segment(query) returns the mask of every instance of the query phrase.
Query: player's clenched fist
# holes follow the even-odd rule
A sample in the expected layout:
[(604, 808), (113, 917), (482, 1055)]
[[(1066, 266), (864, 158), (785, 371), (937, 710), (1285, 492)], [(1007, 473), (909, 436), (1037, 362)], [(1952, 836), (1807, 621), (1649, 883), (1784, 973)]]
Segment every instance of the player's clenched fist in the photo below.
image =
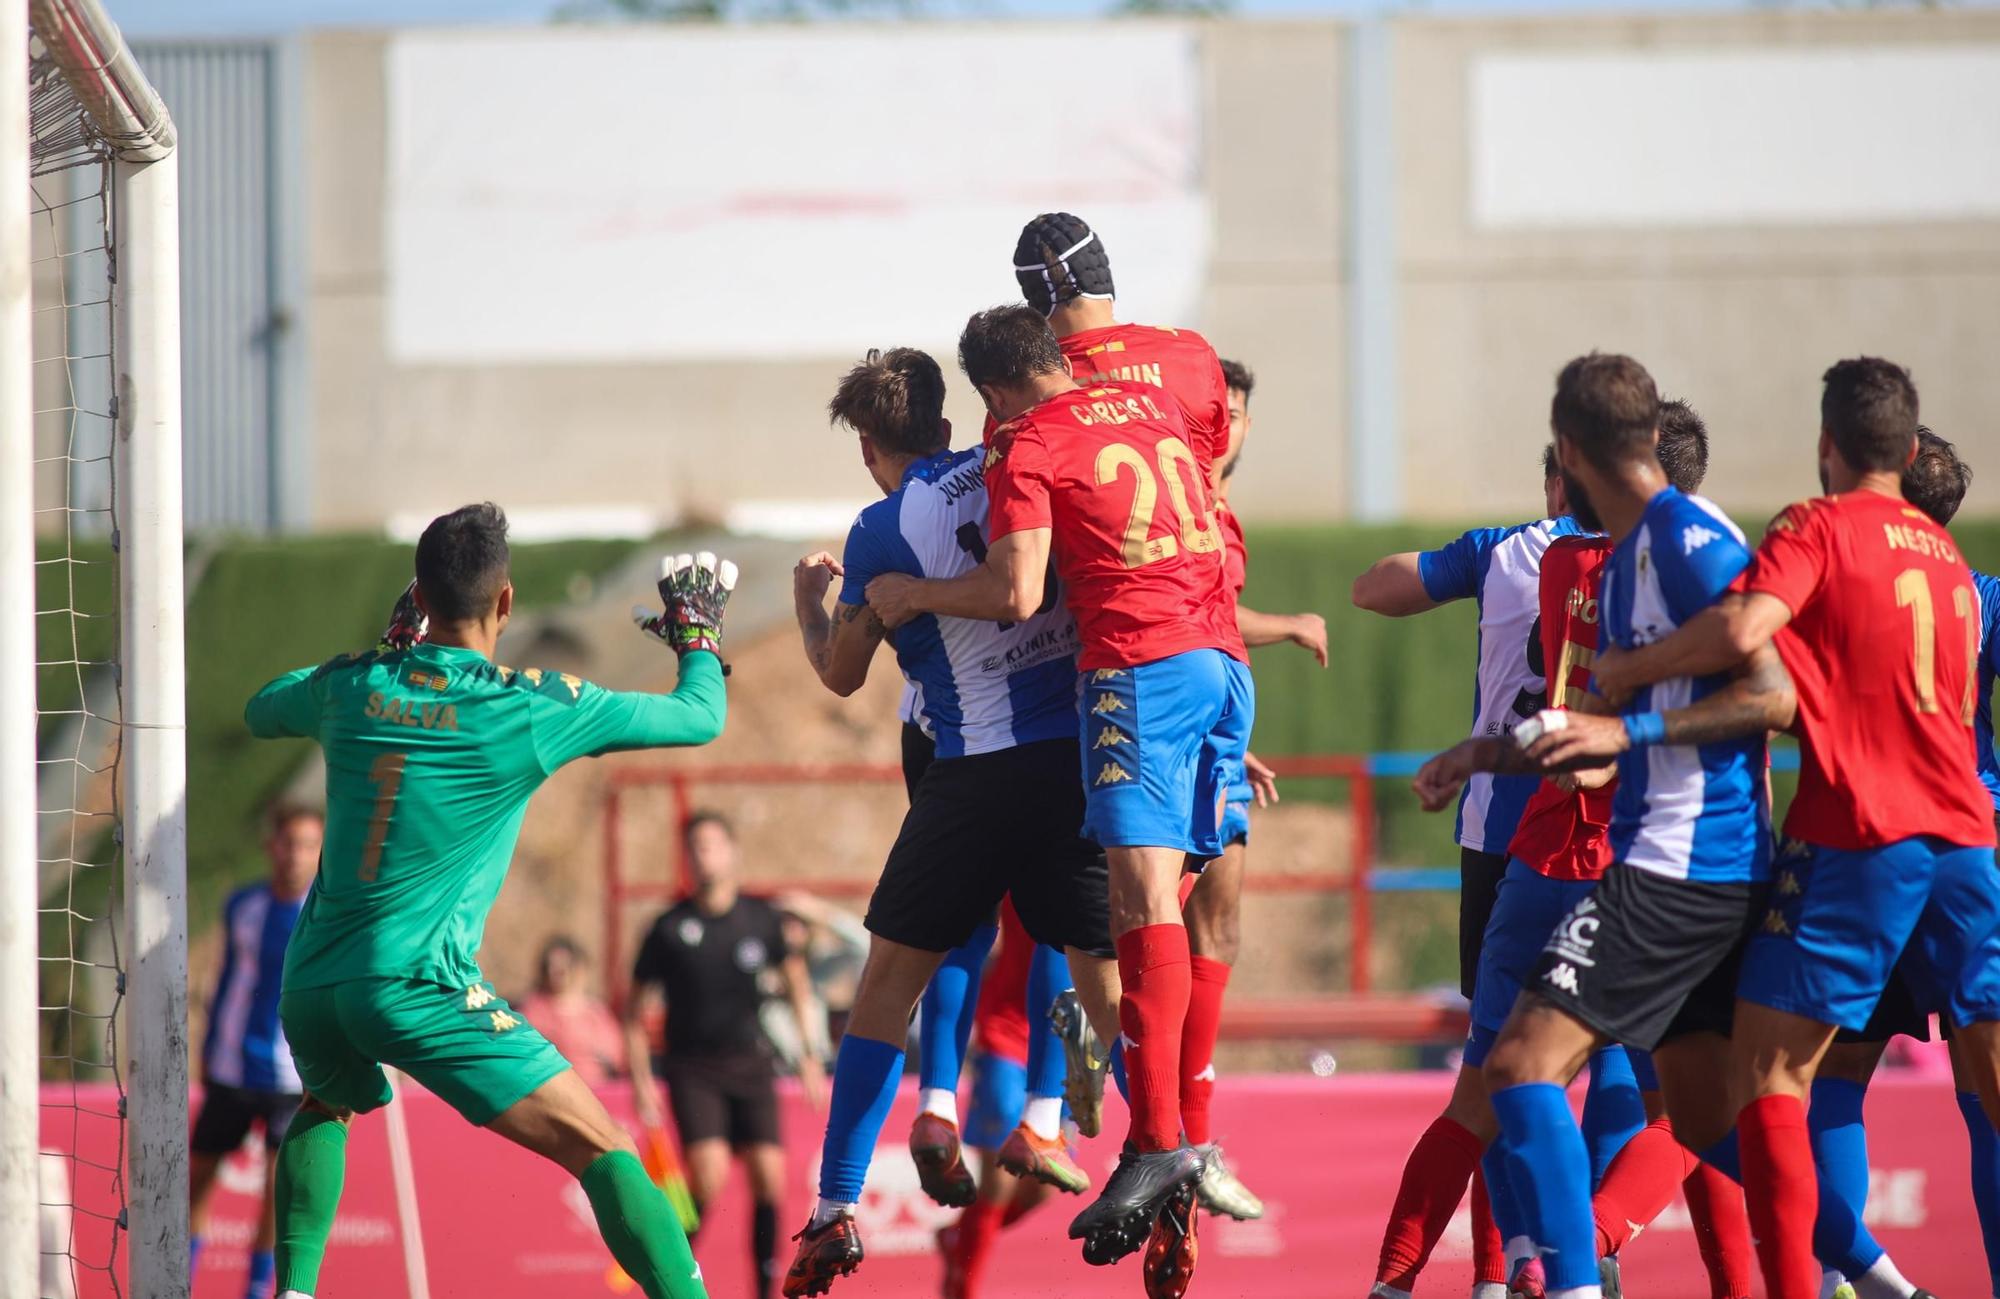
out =
[(642, 630), (664, 641), (680, 655), (699, 649), (719, 654), (724, 610), (738, 578), (737, 566), (706, 551), (663, 557), (658, 587), (665, 610), (658, 614), (639, 606), (633, 609), (634, 620)]
[(802, 558), (795, 567), (794, 574), (795, 599), (824, 606), (825, 595), (834, 577), (844, 576), (844, 569), (840, 561), (829, 552), (819, 551)]

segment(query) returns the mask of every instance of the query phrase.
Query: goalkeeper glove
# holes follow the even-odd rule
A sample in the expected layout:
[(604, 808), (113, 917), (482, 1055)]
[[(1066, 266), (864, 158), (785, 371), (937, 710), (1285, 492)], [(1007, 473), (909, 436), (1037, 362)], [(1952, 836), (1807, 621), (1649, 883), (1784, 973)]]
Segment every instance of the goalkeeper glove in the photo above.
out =
[(413, 579), (394, 605), (389, 623), (382, 635), (378, 647), (383, 653), (406, 650), (427, 640), (429, 618), (417, 602), (415, 595), (417, 583)]
[(663, 558), (658, 586), (665, 612), (654, 613), (642, 607), (634, 608), (634, 619), (641, 630), (662, 640), (681, 655), (694, 650), (705, 650), (719, 654), (723, 614), (738, 577), (737, 565), (706, 551), (694, 555), (682, 554)]

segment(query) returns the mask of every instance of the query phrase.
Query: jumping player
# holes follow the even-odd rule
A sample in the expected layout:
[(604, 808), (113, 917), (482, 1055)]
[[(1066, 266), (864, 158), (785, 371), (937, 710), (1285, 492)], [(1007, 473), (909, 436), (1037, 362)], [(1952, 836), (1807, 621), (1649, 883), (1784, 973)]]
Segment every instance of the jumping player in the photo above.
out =
[(253, 736), (313, 738), (326, 754), (328, 815), (321, 865), (289, 945), (279, 1010), (306, 1096), (277, 1156), (277, 1285), (282, 1299), (310, 1299), (338, 1208), (350, 1120), (391, 1101), (384, 1064), (408, 1072), (467, 1119), (559, 1164), (579, 1179), (612, 1256), (650, 1299), (689, 1299), (707, 1294), (674, 1211), (647, 1175), (630, 1138), (548, 1042), (497, 995), (474, 961), (488, 911), (502, 885), (529, 796), (552, 772), (578, 758), (622, 750), (707, 743), (719, 734), (726, 716), (719, 629), (735, 570), (707, 555), (670, 560), (660, 586), (666, 610), (640, 622), (680, 655), (680, 681), (671, 696), (610, 692), (569, 675), (501, 667), (492, 656), (513, 609), (505, 515), (482, 503), (434, 519), (417, 544), (412, 601), (428, 620), (428, 641), (406, 649), (343, 656), (271, 681), (248, 702), (244, 717)]
[(1976, 586), (1948, 533), (1901, 498), (1901, 475), (1917, 452), (1918, 395), (1903, 369), (1875, 357), (1840, 362), (1826, 372), (1817, 451), (1825, 496), (1794, 505), (1774, 520), (1742, 589), (1673, 635), (1599, 662), (1599, 685), (1613, 699), (1681, 673), (1719, 671), (1775, 644), (1797, 684), (1803, 774), (1784, 827), (1790, 841), (1769, 915), (1744, 957), (1731, 1066), (1744, 1183), (1767, 1289), (1774, 1299), (1815, 1299), (1822, 1277), (1811, 1247), (1818, 1198), (1805, 1107), (1816, 1065), (1839, 1027), (1865, 1028), (1900, 952), (1921, 1003), (1946, 1006), (1990, 1118), (2000, 1111), (2000, 875), (1994, 864), (1993, 805), (1972, 757), (1981, 614)]
[[(1504, 736), (1547, 703), (1545, 672), (1534, 627), (1539, 605), (1541, 557), (1554, 539), (1582, 532), (1571, 515), (1554, 457), (1543, 457), (1544, 519), (1511, 527), (1472, 529), (1436, 551), (1394, 553), (1379, 560), (1354, 581), (1351, 598), (1357, 608), (1391, 617), (1411, 617), (1469, 597), (1478, 608), (1472, 737)], [(1464, 1086), (1417, 1140), (1405, 1164), (1378, 1258), (1375, 1286), (1392, 1298), (1410, 1292), (1428, 1256), (1425, 1240), (1434, 1242), (1476, 1178), (1485, 1136), (1475, 1130), (1490, 1110), (1482, 1090), (1462, 1072)], [(1460, 796), (1456, 837), (1461, 847), (1459, 946), (1461, 994), (1473, 1000), (1483, 943), (1498, 887), (1507, 867), (1507, 849), (1539, 778), (1475, 773)], [(1586, 1113), (1608, 1131), (1629, 1131), (1644, 1120), (1636, 1105), (1607, 1104), (1623, 1082), (1624, 1059), (1607, 1056), (1591, 1074), (1597, 1102)], [(1505, 1265), (1483, 1249), (1493, 1238), (1490, 1214), (1474, 1185), (1476, 1271), (1488, 1280)]]
[[(1604, 703), (1589, 694), (1573, 700), (1566, 730), (1551, 729), (1530, 755), (1572, 731), (1666, 741), (1657, 757), (1608, 743), (1558, 759), (1557, 769), (1597, 764), (1623, 751), (1611, 817), (1612, 861), (1595, 890), (1558, 923), (1486, 1061), (1484, 1072), (1504, 1139), (1511, 1182), (1546, 1271), (1548, 1293), (1561, 1299), (1598, 1299), (1600, 1290), (1590, 1198), (1590, 1160), (1562, 1089), (1587, 1056), (1609, 1039), (1653, 1050), (1667, 1108), (1678, 1131), (1717, 1140), (1728, 1128), (1728, 1110), (1712, 1084), (1722, 1059), (1740, 941), (1761, 919), (1770, 840), (1763, 788), (1764, 730), (1789, 722), (1793, 697), (1782, 667), (1767, 649), (1736, 673), (1676, 679), (1637, 703), (1628, 719), (1593, 717)], [(1720, 597), (1749, 560), (1738, 531), (1718, 510), (1668, 484), (1656, 451), (1661, 406), (1650, 375), (1628, 356), (1592, 354), (1567, 364), (1558, 378), (1551, 418), (1572, 507), (1609, 533), (1614, 543), (1599, 589), (1600, 642), (1620, 645), (1661, 634)], [(1426, 765), (1416, 785), (1427, 806), (1440, 806), (1471, 769), (1521, 770), (1521, 748), (1506, 736), (1476, 741)]]
[(1157, 1221), (1167, 1225), (1148, 1253), (1148, 1276), (1182, 1288), (1193, 1261), (1192, 1198), (1203, 1160), (1181, 1137), (1178, 1079), (1182, 1030), (1189, 1002), (1189, 952), (1177, 886), (1188, 859), (1219, 856), (1227, 756), (1243, 743), (1252, 723), (1247, 667), (1223, 568), (1223, 545), (1205, 478), (1177, 404), (1137, 385), (1078, 386), (1043, 315), (1028, 306), (983, 311), (970, 320), (960, 341), (960, 362), (1000, 426), (987, 457), (992, 514), (986, 562), (955, 581), (877, 578), (867, 598), (886, 621), (898, 624), (925, 613), (998, 620), (1031, 616), (1052, 589), (1045, 574), (1051, 555), (1078, 619), (1086, 684), (1084, 777), (1088, 794), (1086, 831), (1110, 856), (1112, 909), (1122, 983), (1119, 1017), (1133, 1106), (1127, 1147), (1099, 1198), (1071, 1224), (1089, 1262), (1109, 1263), (1136, 1249)]
[[(980, 450), (950, 451), (942, 375), (934, 359), (912, 348), (871, 353), (843, 378), (828, 408), (833, 420), (857, 433), (860, 459), (885, 498), (861, 511), (839, 560), (824, 552), (805, 557), (795, 571), (795, 604), (807, 657), (827, 688), (846, 696), (863, 685), (879, 644), (892, 639), (899, 668), (919, 686), (922, 714), (936, 745), (867, 910), (870, 951), (836, 1061), (816, 1205), (783, 1286), (786, 1297), (822, 1294), (861, 1263), (864, 1248), (852, 1213), (900, 1078), (910, 1013), (944, 956), (989, 921), (1008, 894), (1033, 938), (1068, 952), (1074, 967), (1108, 963), (1112, 955), (1104, 855), (1078, 833), (1086, 817), (1079, 771), (1076, 625), (1053, 584), (1003, 626), (961, 617), (884, 618), (872, 590), (886, 581), (952, 577), (982, 568), (988, 500)], [(831, 618), (823, 602), (834, 575), (844, 579)]]
[[(1252, 802), (1275, 799), (1275, 784), (1268, 770), (1246, 751), (1230, 756), (1229, 800), (1223, 824), (1223, 854), (1198, 874), (1183, 910), (1191, 949), (1191, 1000), (1182, 1042), (1181, 1109), (1184, 1133), (1204, 1155), (1205, 1170), (1198, 1191), (1203, 1207), (1244, 1221), (1261, 1217), (1265, 1206), (1232, 1171), (1211, 1131), (1210, 1115), (1216, 1075), (1213, 1061), (1223, 998), (1240, 949), (1240, 911)], [(1241, 362), (1223, 360), (1230, 431), (1217, 510), (1224, 531), (1228, 588), (1237, 601), (1236, 622), (1247, 648), (1293, 643), (1310, 652), (1322, 668), (1328, 663), (1325, 619), (1316, 613), (1266, 614), (1240, 603), (1247, 576), (1247, 548), (1240, 519), (1229, 504), (1229, 486), (1251, 427), (1249, 404), (1256, 378)]]

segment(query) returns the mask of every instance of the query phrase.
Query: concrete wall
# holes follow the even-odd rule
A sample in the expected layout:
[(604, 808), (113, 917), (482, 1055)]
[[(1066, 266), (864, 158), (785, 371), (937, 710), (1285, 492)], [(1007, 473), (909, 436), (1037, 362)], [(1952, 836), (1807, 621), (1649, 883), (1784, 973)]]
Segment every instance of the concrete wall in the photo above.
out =
[[(1473, 214), (1468, 84), (1478, 58), (1512, 52), (1788, 50), (1812, 47), (2000, 49), (2000, 13), (1970, 11), (1465, 22), (1402, 19), (1391, 26), (1399, 434), (1406, 512), (1420, 517), (1507, 517), (1532, 511), (1550, 380), (1563, 359), (1591, 347), (1632, 351), (1708, 416), (1717, 441), (1711, 493), (1728, 503), (1774, 505), (1809, 490), (1818, 373), (1835, 357), (1872, 350), (1912, 366), (1931, 422), (1980, 462), (2000, 450), (2000, 396), (1981, 372), (2000, 329), (2000, 211), (1960, 220), (1529, 228), (1484, 225)], [(360, 527), (486, 495), (521, 507), (654, 503), (709, 516), (741, 501), (859, 499), (865, 491), (848, 439), (825, 428), (824, 402), (850, 355), (594, 364), (396, 365), (385, 347), (386, 36), (329, 32), (307, 42), (305, 72), (313, 521), (320, 527)], [(1233, 492), (1240, 508), (1257, 519), (1335, 519), (1350, 515), (1347, 110), (1352, 33), (1337, 22), (1218, 22), (1195, 27), (1205, 79), (1201, 146), (1212, 233), (1199, 318), (1186, 320), (1259, 371), (1256, 437)], [(2000, 509), (2000, 466), (1975, 481), (1974, 509)], [(948, 414), (968, 432), (979, 414), (959, 383)], [(702, 311), (701, 303), (659, 302), (659, 311)], [(1076, 27), (1050, 32), (1075, 48)], [(996, 299), (1006, 287), (994, 248)]]

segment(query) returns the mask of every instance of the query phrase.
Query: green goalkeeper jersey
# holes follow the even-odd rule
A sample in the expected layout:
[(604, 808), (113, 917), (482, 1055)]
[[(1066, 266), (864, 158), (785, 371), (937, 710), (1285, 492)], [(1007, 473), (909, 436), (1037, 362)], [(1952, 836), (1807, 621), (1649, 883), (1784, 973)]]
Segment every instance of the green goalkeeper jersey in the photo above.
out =
[(482, 980), (476, 959), (488, 913), (503, 883), (530, 795), (550, 774), (574, 759), (623, 750), (706, 743), (720, 733), (727, 708), (720, 663), (711, 652), (685, 655), (677, 688), (669, 695), (609, 691), (569, 675), (500, 667), (475, 650), (426, 644), (406, 651), (348, 655), (277, 678), (249, 700), (244, 718), (254, 736), (313, 738), (325, 752), (327, 816), (320, 868), (289, 944), (283, 979), (288, 990), (374, 978), (422, 979), (461, 989)]

